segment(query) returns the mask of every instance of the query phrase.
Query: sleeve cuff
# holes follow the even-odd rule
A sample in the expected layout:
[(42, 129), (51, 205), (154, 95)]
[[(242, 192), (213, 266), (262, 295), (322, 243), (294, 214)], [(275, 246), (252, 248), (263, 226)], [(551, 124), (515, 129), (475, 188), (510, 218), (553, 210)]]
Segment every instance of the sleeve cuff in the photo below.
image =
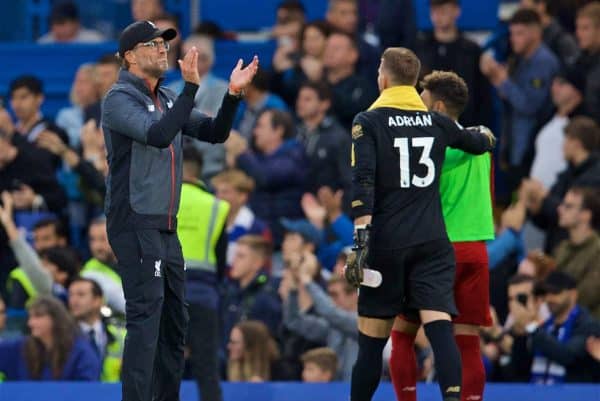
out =
[(185, 84), (181, 93), (182, 96), (188, 96), (194, 98), (199, 87), (199, 85), (189, 82), (185, 82)]

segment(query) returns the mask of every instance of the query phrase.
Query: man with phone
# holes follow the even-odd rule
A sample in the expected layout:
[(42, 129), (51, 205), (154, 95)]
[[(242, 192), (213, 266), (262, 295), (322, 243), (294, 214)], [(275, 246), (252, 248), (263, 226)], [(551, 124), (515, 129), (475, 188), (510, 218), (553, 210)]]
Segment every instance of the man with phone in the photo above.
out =
[[(509, 285), (509, 305), (514, 323), (511, 333), (514, 339), (511, 356), (511, 365), (518, 381), (528, 381), (538, 384), (553, 384), (567, 382), (593, 382), (595, 378), (595, 362), (586, 350), (586, 339), (590, 336), (600, 334), (600, 323), (592, 318), (587, 310), (577, 304), (577, 283), (570, 275), (559, 271), (553, 271), (536, 287), (539, 298), (534, 297), (534, 293), (527, 291), (533, 286), (532, 281), (525, 280), (519, 284), (514, 283), (518, 280), (512, 279)], [(540, 318), (539, 305), (543, 298), (550, 313), (546, 318)]]

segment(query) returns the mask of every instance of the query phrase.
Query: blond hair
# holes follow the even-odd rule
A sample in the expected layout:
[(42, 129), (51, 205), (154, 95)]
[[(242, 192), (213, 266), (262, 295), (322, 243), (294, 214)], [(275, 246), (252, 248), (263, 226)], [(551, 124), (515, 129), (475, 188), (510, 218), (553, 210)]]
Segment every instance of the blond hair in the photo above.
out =
[(338, 359), (336, 354), (334, 350), (330, 348), (326, 347), (319, 347), (308, 351), (301, 355), (301, 360), (304, 366), (308, 363), (313, 363), (318, 366), (322, 370), (331, 373), (332, 378), (335, 377), (337, 371), (338, 365)]
[(231, 185), (238, 191), (244, 193), (249, 194), (253, 191), (255, 187), (255, 183), (253, 179), (244, 172), (240, 170), (236, 169), (230, 169), (222, 172), (218, 174), (211, 179), (211, 183), (214, 188), (217, 184), (226, 183)]

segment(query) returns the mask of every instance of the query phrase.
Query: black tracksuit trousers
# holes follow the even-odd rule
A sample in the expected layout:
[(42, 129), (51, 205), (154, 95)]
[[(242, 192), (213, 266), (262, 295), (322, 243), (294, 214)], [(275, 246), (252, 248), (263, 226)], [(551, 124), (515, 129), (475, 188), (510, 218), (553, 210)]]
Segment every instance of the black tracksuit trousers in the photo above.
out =
[(109, 233), (109, 241), (118, 261), (118, 267), (121, 274), (126, 302), (126, 334), (122, 368), (122, 401), (178, 401), (180, 385), (184, 367), (184, 348), (188, 319), (187, 307), (185, 302), (184, 289), (185, 272), (181, 246), (176, 233), (145, 229), (141, 230)]

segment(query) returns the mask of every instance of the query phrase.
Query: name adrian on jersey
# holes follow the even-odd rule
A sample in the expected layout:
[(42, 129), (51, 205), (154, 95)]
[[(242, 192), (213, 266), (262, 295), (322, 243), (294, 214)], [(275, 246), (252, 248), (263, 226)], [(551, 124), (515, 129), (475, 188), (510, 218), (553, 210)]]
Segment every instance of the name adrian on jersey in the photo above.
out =
[(421, 115), (418, 114), (414, 116), (402, 116), (398, 115), (389, 117), (388, 123), (390, 127), (399, 127), (406, 126), (410, 127), (417, 126), (432, 126), (432, 116), (427, 114)]

